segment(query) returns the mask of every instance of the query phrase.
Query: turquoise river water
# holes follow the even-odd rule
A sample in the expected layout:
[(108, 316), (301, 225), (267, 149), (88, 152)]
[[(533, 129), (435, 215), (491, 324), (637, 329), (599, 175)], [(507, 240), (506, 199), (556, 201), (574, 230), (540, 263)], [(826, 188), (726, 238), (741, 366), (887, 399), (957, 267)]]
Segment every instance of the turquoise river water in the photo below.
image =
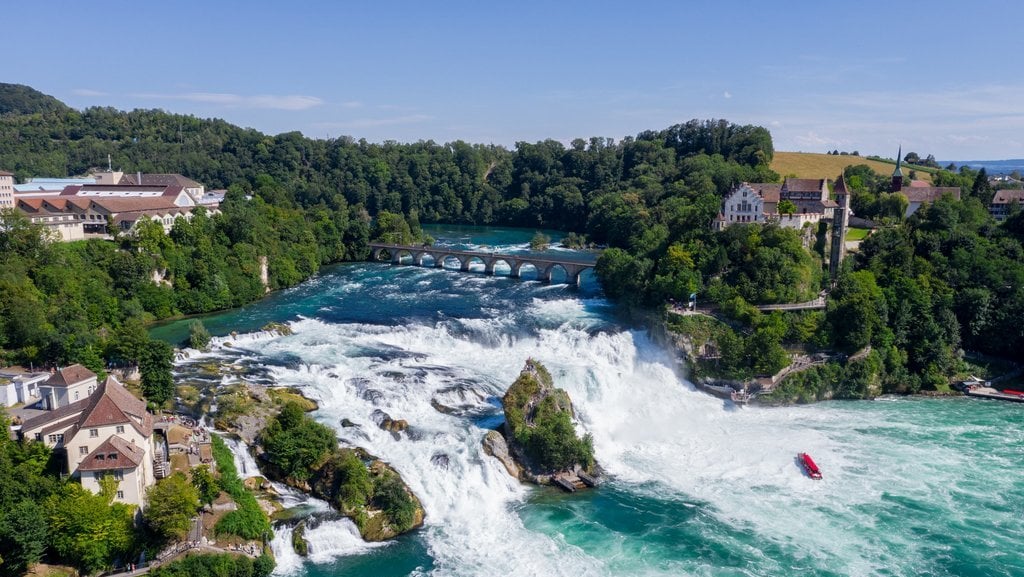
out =
[[(348, 520), (328, 517), (307, 532), (312, 554), (304, 560), (290, 551), (290, 527), (278, 526), (273, 545), (280, 575), (329, 576), (530, 576), (791, 575), (1024, 576), (1024, 430), (1020, 405), (964, 399), (893, 398), (781, 408), (737, 407), (694, 390), (673, 353), (651, 340), (644, 329), (623, 324), (589, 275), (579, 289), (503, 277), (426, 268), (360, 263), (332, 267), (310, 281), (246, 308), (204, 318), (205, 325), (218, 336), (214, 350), (177, 364), (182, 379), (212, 357), (243, 366), (263, 380), (299, 388), (321, 406), (315, 417), (336, 429), (341, 441), (361, 446), (393, 464), (424, 503), (426, 526), (389, 544), (364, 544)], [(591, 433), (608, 482), (599, 489), (571, 495), (520, 484), (480, 448), (485, 432), (501, 424), (500, 397), (530, 356), (542, 361), (575, 402), (579, 431)], [(524, 251), (533, 230), (433, 227), (430, 231), (441, 243), (499, 251)], [(397, 437), (374, 426), (375, 410), (410, 422), (410, 431)], [(810, 451), (824, 472), (824, 481), (811, 481), (794, 461), (797, 451)], [(295, 334), (274, 338), (254, 331), (270, 320), (290, 322)], [(155, 329), (154, 335), (179, 341), (187, 328), (182, 321)], [(454, 415), (435, 411), (431, 402), (460, 407)], [(341, 418), (353, 420), (360, 427), (340, 428)]]

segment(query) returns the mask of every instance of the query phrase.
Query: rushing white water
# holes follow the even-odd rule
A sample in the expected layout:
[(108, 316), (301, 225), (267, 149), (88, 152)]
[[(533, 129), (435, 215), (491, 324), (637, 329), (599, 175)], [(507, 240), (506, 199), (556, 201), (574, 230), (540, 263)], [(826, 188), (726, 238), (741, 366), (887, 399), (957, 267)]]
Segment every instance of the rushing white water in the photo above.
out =
[(240, 478), (244, 479), (262, 476), (257, 464), (250, 452), (248, 447), (244, 441), (236, 438), (226, 436), (222, 438), (232, 453), (234, 463)]
[[(363, 447), (393, 464), (421, 500), (427, 512), (426, 527), (385, 546), (362, 543), (351, 523), (319, 511), (306, 536), (313, 549), (309, 564), (291, 552), (291, 529), (279, 525), (273, 543), (280, 574), (379, 576), (572, 575), (851, 575), (1024, 576), (1024, 558), (1017, 552), (1024, 537), (1024, 487), (1019, 482), (1024, 436), (1017, 414), (998, 404), (912, 399), (781, 408), (738, 407), (695, 391), (679, 374), (673, 354), (652, 343), (645, 333), (616, 326), (610, 304), (587, 291), (433, 269), (350, 264), (275, 296), (250, 310), (213, 319), (223, 332), (294, 318), (292, 336), (252, 333), (218, 339), (213, 350), (181, 361), (201, 366), (204, 354), (233, 364), (224, 386), (239, 380), (297, 387), (320, 404), (315, 417), (334, 428), (342, 442)], [(484, 433), (501, 422), (498, 400), (530, 356), (543, 362), (574, 401), (580, 432), (590, 432), (608, 481), (600, 490), (568, 496), (519, 484), (480, 448)], [(793, 460), (797, 451), (810, 451), (824, 470), (825, 481), (811, 482)], [(383, 413), (409, 422), (410, 430), (396, 436), (377, 427)], [(527, 236), (491, 249), (499, 252), (523, 247)], [(299, 495), (286, 495), (290, 503), (325, 508)], [(431, 401), (454, 409), (449, 415), (434, 409)], [(205, 369), (192, 378), (209, 383)], [(359, 426), (341, 427), (343, 417)]]
[[(512, 507), (523, 499), (527, 490), (481, 451), (480, 442), (485, 431), (466, 419), (440, 413), (430, 405), (431, 398), (448, 387), (469, 383), (480, 393), (473, 398), (499, 397), (530, 356), (549, 366), (557, 385), (567, 389), (575, 403), (582, 430), (592, 432), (600, 460), (609, 473), (623, 482), (639, 484), (656, 482), (716, 501), (752, 473), (783, 485), (802, 482), (791, 470), (793, 446), (824, 450), (823, 441), (810, 433), (787, 439), (773, 438), (755, 417), (740, 438), (729, 428), (741, 416), (723, 408), (722, 402), (695, 392), (674, 371), (672, 360), (641, 333), (627, 332), (590, 334), (580, 300), (535, 301), (530, 312), (546, 325), (572, 320), (554, 329), (542, 329), (536, 337), (511, 337), (506, 328), (511, 319), (460, 321), (474, 335), (470, 339), (451, 334), (447, 325), (394, 327), (367, 325), (333, 325), (306, 318), (293, 324), (294, 336), (256, 343), (262, 356), (300, 352), (305, 365), (270, 368), (274, 379), (283, 385), (298, 386), (321, 405), (317, 417), (338, 429), (342, 438), (387, 458), (400, 472), (423, 503), (427, 515), (426, 540), (439, 574), (474, 575), (528, 574), (567, 575), (605, 574), (601, 561), (551, 537), (526, 530)], [(372, 416), (377, 409), (410, 423), (410, 434), (395, 436), (375, 426)], [(743, 445), (742, 467), (720, 454)], [(730, 508), (726, 497), (723, 512), (752, 521), (741, 507)], [(340, 429), (339, 419), (348, 418), (361, 426), (356, 429)], [(447, 468), (437, 465), (435, 455), (447, 456)], [(480, 411), (494, 410), (492, 404), (480, 400)]]
[(305, 559), (295, 553), (292, 543), (294, 527), (284, 527), (276, 529), (271, 544), (276, 563), (275, 574), (282, 575), (291, 575), (299, 572), (306, 560), (316, 563), (325, 563), (339, 557), (362, 554), (377, 548), (386, 547), (389, 543), (368, 543), (362, 540), (356, 527), (350, 520), (344, 518), (321, 522), (313, 527), (307, 527), (303, 536), (308, 546), (309, 556)]

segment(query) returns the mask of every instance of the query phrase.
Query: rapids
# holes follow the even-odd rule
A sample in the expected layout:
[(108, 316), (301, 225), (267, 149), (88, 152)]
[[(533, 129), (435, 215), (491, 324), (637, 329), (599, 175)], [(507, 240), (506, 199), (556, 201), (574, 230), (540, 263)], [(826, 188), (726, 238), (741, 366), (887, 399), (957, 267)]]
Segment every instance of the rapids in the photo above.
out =
[[(324, 519), (306, 531), (312, 554), (305, 561), (290, 551), (291, 527), (278, 526), (273, 544), (280, 575), (540, 575), (1024, 575), (1023, 541), (1024, 485), (1018, 480), (1024, 455), (1019, 405), (958, 399), (889, 399), (785, 408), (738, 407), (693, 390), (674, 354), (652, 341), (642, 328), (624, 326), (590, 278), (580, 289), (449, 271), (368, 263), (337, 266), (306, 283), (248, 308), (203, 319), (215, 334), (247, 333), (219, 340), (213, 352), (182, 359), (175, 370), (186, 381), (210, 357), (250, 367), (258, 380), (297, 387), (321, 406), (313, 416), (334, 428), (343, 442), (359, 445), (391, 463), (420, 498), (426, 511), (425, 528), (387, 544), (365, 544), (347, 519)], [(487, 429), (501, 425), (500, 398), (529, 356), (542, 361), (576, 404), (579, 431), (593, 434), (597, 458), (611, 480), (600, 489), (570, 496), (517, 483), (479, 445)], [(454, 244), (522, 250), (533, 231), (459, 229), (465, 239), (436, 228), (431, 234)], [(809, 451), (824, 471), (823, 482), (805, 477), (794, 458), (797, 451)], [(409, 423), (409, 431), (394, 435), (375, 426), (381, 411)], [(254, 334), (268, 320), (290, 321), (294, 335), (280, 337)], [(431, 400), (459, 408), (449, 415), (435, 410)], [(359, 426), (341, 428), (346, 417)], [(159, 329), (170, 335), (181, 326)]]

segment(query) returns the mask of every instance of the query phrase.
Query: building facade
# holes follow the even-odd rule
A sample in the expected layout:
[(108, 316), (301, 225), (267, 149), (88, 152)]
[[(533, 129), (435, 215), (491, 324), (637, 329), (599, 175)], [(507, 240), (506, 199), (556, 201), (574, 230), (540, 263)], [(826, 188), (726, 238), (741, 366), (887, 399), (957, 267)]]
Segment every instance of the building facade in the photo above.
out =
[[(809, 224), (814, 224), (824, 219), (831, 219), (837, 203), (829, 198), (829, 192), (826, 179), (802, 179), (788, 178), (782, 185), (767, 183), (742, 183), (732, 190), (726, 197), (721, 210), (713, 225), (716, 230), (721, 230), (733, 224), (758, 223), (770, 223), (787, 228), (800, 229)], [(789, 201), (795, 209), (781, 214), (778, 207), (783, 201)]]
[(0, 171), (0, 209), (8, 209), (14, 207), (14, 176), (12, 172)]
[(40, 413), (22, 422), (18, 431), (20, 438), (39, 441), (65, 454), (67, 471), (73, 478), (79, 479), (84, 488), (97, 493), (101, 491), (101, 481), (108, 476), (117, 484), (115, 495), (117, 501), (135, 505), (142, 509), (145, 505), (145, 489), (155, 483), (155, 449), (153, 431), (153, 416), (146, 411), (145, 402), (131, 394), (112, 375), (99, 384), (95, 374), (79, 364), (54, 372), (39, 388), (43, 399), (39, 403)]
[(1004, 190), (997, 190), (989, 207), (990, 214), (998, 221), (1002, 222), (1010, 216), (1013, 206), (1024, 207), (1024, 190)]

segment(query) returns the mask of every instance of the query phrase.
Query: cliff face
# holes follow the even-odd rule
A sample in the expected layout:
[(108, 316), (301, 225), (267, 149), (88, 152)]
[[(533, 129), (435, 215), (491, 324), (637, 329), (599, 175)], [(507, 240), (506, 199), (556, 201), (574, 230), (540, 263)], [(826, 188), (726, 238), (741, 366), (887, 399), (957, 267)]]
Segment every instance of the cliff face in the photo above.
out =
[(590, 436), (578, 437), (572, 422), (574, 415), (572, 403), (566, 391), (554, 387), (550, 374), (542, 364), (531, 359), (526, 364), (516, 381), (510, 386), (503, 399), (506, 420), (502, 432), (490, 431), (484, 439), (484, 450), (499, 459), (511, 475), (523, 480), (540, 484), (556, 483), (568, 489), (567, 485), (590, 484), (597, 467)]

